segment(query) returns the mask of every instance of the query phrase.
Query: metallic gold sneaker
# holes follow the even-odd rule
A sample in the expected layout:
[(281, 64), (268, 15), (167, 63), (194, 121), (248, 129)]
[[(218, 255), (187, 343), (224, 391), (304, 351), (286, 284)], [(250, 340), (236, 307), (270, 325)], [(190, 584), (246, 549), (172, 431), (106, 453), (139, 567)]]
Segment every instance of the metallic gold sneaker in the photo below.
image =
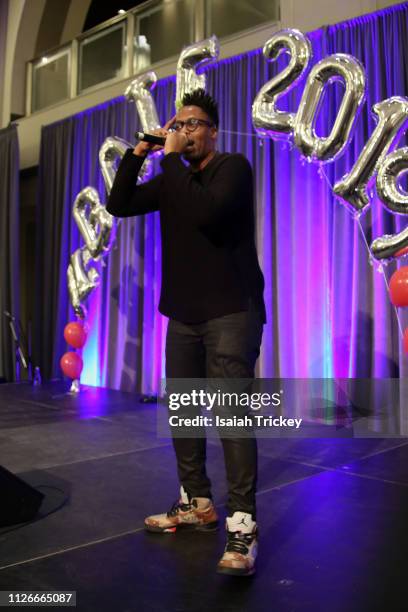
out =
[(218, 517), (212, 501), (207, 498), (190, 498), (182, 486), (180, 492), (181, 496), (179, 500), (173, 504), (172, 508), (166, 513), (148, 516), (145, 520), (145, 529), (150, 532), (161, 533), (175, 533), (179, 528), (208, 532), (218, 530)]
[(235, 512), (233, 516), (226, 519), (227, 538), (227, 542), (224, 553), (217, 566), (218, 573), (240, 576), (249, 576), (255, 574), (255, 562), (257, 554), (257, 525), (252, 519), (251, 514), (240, 512)]

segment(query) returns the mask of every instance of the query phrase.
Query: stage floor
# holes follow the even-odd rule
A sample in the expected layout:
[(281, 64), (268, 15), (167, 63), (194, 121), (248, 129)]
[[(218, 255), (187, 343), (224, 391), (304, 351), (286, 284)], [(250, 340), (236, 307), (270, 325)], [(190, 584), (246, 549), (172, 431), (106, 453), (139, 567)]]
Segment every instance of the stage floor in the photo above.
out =
[[(278, 612), (390, 612), (407, 610), (408, 490), (408, 439), (259, 439), (259, 467), (258, 520), (260, 536), (258, 571), (254, 577), (243, 579), (217, 575), (214, 568), (225, 546), (223, 529), (214, 534), (147, 534), (143, 528), (144, 515), (167, 510), (179, 494), (171, 441), (156, 436), (156, 406), (140, 403), (137, 396), (116, 391), (88, 388), (78, 398), (63, 394), (69, 386), (54, 382), (36, 389), (26, 384), (0, 385), (0, 464), (47, 494), (37, 520), (28, 525), (0, 529), (0, 590), (76, 590), (79, 612), (131, 612), (135, 611), (198, 612), (259, 612), (274, 610)], [(221, 446), (215, 439), (208, 444), (208, 469), (218, 510), (225, 517), (226, 484)]]

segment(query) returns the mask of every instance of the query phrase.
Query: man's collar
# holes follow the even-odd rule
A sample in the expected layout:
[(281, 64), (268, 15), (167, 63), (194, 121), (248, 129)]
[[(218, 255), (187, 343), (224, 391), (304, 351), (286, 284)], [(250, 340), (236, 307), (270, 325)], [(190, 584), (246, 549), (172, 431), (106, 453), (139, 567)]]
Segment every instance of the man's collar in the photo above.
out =
[(205, 171), (212, 163), (214, 159), (216, 159), (219, 154), (219, 152), (215, 150), (214, 153), (214, 154), (207, 162), (203, 168), (195, 169), (193, 169), (190, 165), (190, 171), (194, 174)]

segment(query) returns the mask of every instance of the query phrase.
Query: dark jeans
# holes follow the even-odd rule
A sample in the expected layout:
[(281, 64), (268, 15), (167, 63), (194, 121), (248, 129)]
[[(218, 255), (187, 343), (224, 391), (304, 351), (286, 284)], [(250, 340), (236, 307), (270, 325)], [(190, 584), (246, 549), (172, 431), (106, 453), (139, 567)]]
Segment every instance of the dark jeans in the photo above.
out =
[[(227, 379), (253, 379), (255, 363), (259, 355), (263, 329), (263, 324), (258, 311), (250, 310), (227, 315), (198, 324), (185, 324), (173, 320), (169, 321), (166, 342), (166, 378)], [(256, 437), (252, 436), (239, 438), (221, 437), (223, 447), (228, 485), (228, 498), (227, 509), (230, 516), (236, 511), (248, 512), (256, 519), (256, 504), (255, 499), (257, 475), (257, 452)], [(179, 478), (182, 485), (191, 496), (211, 498), (211, 483), (206, 473), (206, 437), (179, 438), (172, 437), (177, 460)]]

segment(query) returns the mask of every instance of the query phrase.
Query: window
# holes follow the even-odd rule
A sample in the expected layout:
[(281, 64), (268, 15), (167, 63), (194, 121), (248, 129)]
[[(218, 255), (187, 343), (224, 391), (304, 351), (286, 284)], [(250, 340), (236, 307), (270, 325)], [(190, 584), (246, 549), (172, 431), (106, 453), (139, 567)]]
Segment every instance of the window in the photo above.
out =
[(206, 0), (206, 28), (207, 36), (214, 34), (220, 38), (236, 33), (240, 31), (255, 27), (269, 21), (279, 21), (279, 0)]
[(126, 36), (126, 22), (123, 21), (118, 24), (86, 38), (80, 41), (79, 48), (79, 92), (80, 92), (101, 83), (124, 76), (124, 59)]
[(69, 97), (70, 71), (70, 47), (52, 55), (43, 57), (33, 64), (32, 87), (32, 111), (34, 112), (62, 101)]
[(191, 0), (176, 0), (172, 2), (164, 2), (145, 13), (137, 14), (135, 45), (134, 72), (138, 72), (147, 66), (168, 58), (175, 55), (179, 55), (183, 47), (190, 44), (193, 39), (193, 13)]

